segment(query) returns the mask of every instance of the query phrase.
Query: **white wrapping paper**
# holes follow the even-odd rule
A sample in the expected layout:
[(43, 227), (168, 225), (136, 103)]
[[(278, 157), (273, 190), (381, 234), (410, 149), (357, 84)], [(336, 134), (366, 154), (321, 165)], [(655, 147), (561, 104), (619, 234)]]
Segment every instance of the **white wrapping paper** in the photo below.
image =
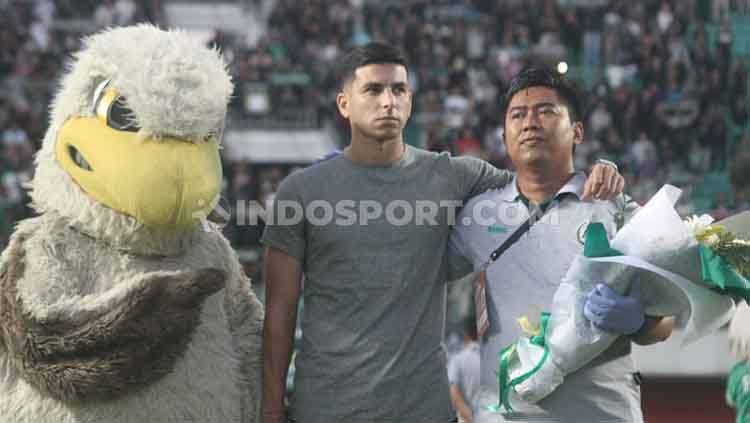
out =
[[(622, 256), (591, 258), (577, 256), (556, 292), (550, 309), (551, 315), (545, 337), (548, 357), (538, 370), (513, 388), (522, 399), (529, 402), (537, 402), (551, 393), (563, 382), (565, 375), (582, 367), (607, 349), (618, 336), (598, 329), (583, 315), (583, 306), (587, 295), (597, 283), (605, 282), (622, 295), (627, 292), (633, 279), (639, 279), (646, 314), (654, 316), (676, 316), (676, 326), (684, 331), (683, 343), (692, 342), (727, 323), (733, 314), (734, 304), (732, 299), (712, 291), (702, 284), (698, 244), (690, 230), (673, 208), (681, 190), (667, 184), (611, 239), (611, 247), (622, 252)], [(532, 344), (522, 338), (516, 345), (517, 352), (509, 366), (510, 380), (529, 374), (539, 363), (544, 347)]]

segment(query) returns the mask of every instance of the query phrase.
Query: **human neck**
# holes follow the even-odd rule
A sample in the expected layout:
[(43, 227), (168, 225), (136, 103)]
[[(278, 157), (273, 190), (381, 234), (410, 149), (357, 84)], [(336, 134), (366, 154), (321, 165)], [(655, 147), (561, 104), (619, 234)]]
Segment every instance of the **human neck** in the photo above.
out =
[(351, 145), (345, 149), (344, 154), (354, 162), (366, 165), (386, 165), (391, 164), (401, 159), (405, 151), (405, 145), (401, 137), (383, 141), (368, 139), (352, 139)]
[(528, 199), (535, 204), (540, 204), (557, 193), (574, 174), (574, 170), (571, 166), (570, 168), (547, 169), (533, 168), (526, 168), (517, 172), (517, 178), (518, 190)]

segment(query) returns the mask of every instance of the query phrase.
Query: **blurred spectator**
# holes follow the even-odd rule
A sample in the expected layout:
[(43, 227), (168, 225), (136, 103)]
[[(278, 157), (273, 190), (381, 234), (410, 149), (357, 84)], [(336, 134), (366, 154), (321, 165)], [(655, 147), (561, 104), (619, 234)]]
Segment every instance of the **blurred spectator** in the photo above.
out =
[(469, 316), (464, 321), (463, 349), (452, 358), (448, 365), (448, 377), (450, 385), (450, 393), (452, 402), (460, 423), (469, 423), (473, 421), (473, 413), (478, 407), (480, 383), (480, 356), (475, 317)]
[(746, 133), (740, 137), (737, 143), (737, 147), (735, 152), (735, 156), (737, 157), (736, 161), (742, 160), (740, 159), (750, 157), (750, 136)]
[(663, 34), (667, 32), (673, 23), (674, 17), (672, 13), (672, 7), (670, 2), (666, 0), (662, 0), (658, 14), (656, 20), (659, 31)]
[(470, 109), (470, 102), (459, 87), (454, 87), (446, 97), (443, 104), (444, 116), (443, 118), (449, 129), (457, 129), (463, 126), (466, 122), (467, 115)]
[(136, 3), (132, 0), (104, 0), (96, 9), (94, 13), (94, 22), (98, 29), (110, 26), (122, 26), (131, 24), (136, 14)]
[(726, 144), (728, 134), (725, 122), (726, 120), (726, 112), (724, 108), (719, 105), (712, 103), (702, 118), (699, 130), (699, 135), (702, 145), (708, 149), (710, 153), (711, 169), (724, 169)]
[(116, 13), (115, 6), (113, 0), (104, 0), (96, 9), (94, 13), (94, 21), (97, 28), (103, 28), (111, 26), (116, 23)]
[(28, 145), (29, 140), (26, 131), (19, 126), (18, 122), (12, 121), (8, 123), (8, 125), (2, 132), (2, 141), (4, 146), (12, 148), (22, 148)]
[(729, 13), (730, 4), (730, 0), (712, 0), (712, 18), (714, 22), (719, 22), (728, 17)]
[(250, 165), (246, 162), (242, 161), (233, 163), (233, 173), (231, 178), (230, 199), (235, 200), (254, 201), (258, 199), (257, 185), (256, 185), (250, 169)]
[(642, 131), (630, 147), (630, 156), (633, 164), (632, 169), (635, 174), (640, 178), (646, 178), (650, 179), (656, 177), (659, 164), (657, 148), (653, 141), (648, 137), (646, 133)]
[(427, 135), (426, 149), (433, 152), (437, 152), (450, 151), (450, 147), (446, 144), (444, 138), (440, 132), (439, 127), (435, 126), (430, 129)]
[(131, 24), (135, 15), (136, 11), (136, 6), (133, 0), (116, 0), (114, 6), (114, 20), (116, 24), (120, 26), (127, 25)]
[(611, 114), (607, 108), (604, 102), (600, 100), (596, 104), (589, 117), (589, 124), (588, 128), (591, 132), (592, 137), (600, 138), (613, 124), (613, 119)]
[(280, 183), (286, 174), (280, 166), (272, 166), (268, 171), (262, 174), (260, 184), (260, 196), (261, 204), (268, 210), (270, 210)]
[(737, 211), (744, 211), (750, 209), (750, 154), (739, 157), (733, 164), (730, 170), (730, 180), (732, 184), (734, 197), (734, 209)]
[(482, 150), (482, 146), (480, 140), (475, 135), (470, 127), (464, 127), (460, 132), (458, 139), (455, 140), (453, 144), (453, 153), (458, 156), (469, 155), (476, 157), (480, 157)]

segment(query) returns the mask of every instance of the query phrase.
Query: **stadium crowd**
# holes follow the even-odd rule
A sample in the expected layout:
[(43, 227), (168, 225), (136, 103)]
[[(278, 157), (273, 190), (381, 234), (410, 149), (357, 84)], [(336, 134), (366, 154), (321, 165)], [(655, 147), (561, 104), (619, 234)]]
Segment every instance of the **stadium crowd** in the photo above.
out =
[[(565, 70), (587, 90), (586, 140), (576, 153), (577, 165), (583, 168), (599, 157), (616, 160), (627, 179), (627, 191), (642, 203), (666, 181), (688, 189), (683, 212), (710, 211), (719, 216), (747, 206), (747, 199), (734, 195), (729, 184), (729, 174), (736, 180), (750, 180), (745, 162), (749, 161), (748, 72), (750, 65), (750, 0), (645, 0), (463, 0), (457, 1), (277, 0), (268, 20), (268, 31), (252, 46), (243, 37), (218, 31), (211, 42), (223, 49), (237, 86), (228, 126), (273, 126), (273, 120), (257, 118), (265, 114), (283, 118), (282, 125), (322, 127), (332, 122), (345, 146), (346, 125), (336, 113), (333, 68), (338, 56), (351, 45), (383, 39), (401, 46), (409, 57), (415, 98), (413, 117), (406, 133), (407, 142), (435, 151), (476, 155), (504, 168), (509, 165), (502, 141), (501, 96), (512, 76), (528, 64), (545, 64)], [(0, 246), (14, 221), (30, 214), (22, 185), (31, 178), (33, 155), (47, 128), (47, 109), (56, 85), (56, 78), (68, 55), (79, 48), (81, 36), (107, 26), (143, 21), (164, 23), (162, 4), (157, 0), (64, 1), (38, 0), (0, 0), (0, 159)], [(262, 164), (225, 161), (226, 195), (231, 205), (240, 199), (270, 202), (279, 182), (293, 167), (284, 163)], [(256, 245), (261, 230), (244, 231), (229, 227), (229, 235), (239, 247)], [(265, 98), (253, 95), (264, 89)]]

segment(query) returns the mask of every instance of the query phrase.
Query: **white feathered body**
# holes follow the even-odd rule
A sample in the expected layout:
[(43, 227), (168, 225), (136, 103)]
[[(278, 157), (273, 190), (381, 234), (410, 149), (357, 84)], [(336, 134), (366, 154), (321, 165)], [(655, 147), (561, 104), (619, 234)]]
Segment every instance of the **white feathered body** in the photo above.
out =
[[(13, 365), (0, 344), (0, 420), (4, 423), (79, 423), (198, 422), (202, 423), (251, 422), (257, 408), (259, 396), (257, 388), (260, 375), (260, 335), (262, 309), (254, 296), (249, 295), (249, 281), (242, 275), (236, 256), (222, 236), (214, 232), (195, 231), (196, 243), (183, 255), (171, 258), (155, 259), (117, 251), (64, 225), (64, 220), (49, 214), (20, 223), (12, 242), (17, 242), (23, 235), (26, 260), (25, 274), (18, 284), (18, 291), (31, 313), (43, 321), (48, 314), (65, 313), (74, 318), (74, 314), (103, 307), (123, 296), (145, 276), (159, 272), (179, 272), (210, 267), (224, 270), (229, 275), (227, 287), (210, 296), (204, 301), (198, 325), (183, 355), (175, 363), (171, 372), (154, 383), (125, 396), (111, 400), (70, 403), (58, 401), (29, 385)], [(246, 302), (244, 309), (252, 311), (244, 316), (234, 316), (243, 322), (234, 334), (230, 333), (230, 319), (234, 301)]]

